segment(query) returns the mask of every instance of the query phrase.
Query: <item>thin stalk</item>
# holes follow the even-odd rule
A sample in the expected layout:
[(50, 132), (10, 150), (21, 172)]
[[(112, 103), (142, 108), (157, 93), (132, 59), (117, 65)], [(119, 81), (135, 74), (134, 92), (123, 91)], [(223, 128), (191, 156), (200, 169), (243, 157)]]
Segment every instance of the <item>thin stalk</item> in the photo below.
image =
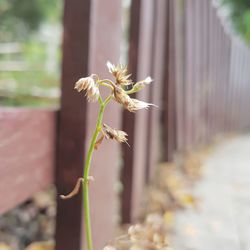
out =
[(125, 91), (127, 95), (130, 95), (136, 93), (137, 92), (139, 92), (133, 89), (130, 90), (126, 91)]
[[(113, 87), (116, 85), (110, 80), (108, 79), (104, 79), (98, 82), (98, 83), (104, 86), (111, 87), (113, 91)], [(108, 84), (105, 84), (106, 83)]]
[(93, 248), (92, 240), (91, 221), (90, 216), (89, 195), (89, 190), (88, 179), (91, 162), (92, 157), (94, 150), (95, 143), (102, 128), (102, 121), (105, 108), (108, 103), (111, 99), (111, 96), (110, 96), (103, 102), (101, 98), (99, 98), (100, 107), (99, 111), (98, 116), (96, 127), (91, 139), (90, 145), (88, 151), (86, 160), (84, 168), (84, 174), (83, 179), (84, 177), (83, 192), (83, 200), (84, 212), (85, 228), (86, 234), (87, 246), (88, 250), (92, 250)]

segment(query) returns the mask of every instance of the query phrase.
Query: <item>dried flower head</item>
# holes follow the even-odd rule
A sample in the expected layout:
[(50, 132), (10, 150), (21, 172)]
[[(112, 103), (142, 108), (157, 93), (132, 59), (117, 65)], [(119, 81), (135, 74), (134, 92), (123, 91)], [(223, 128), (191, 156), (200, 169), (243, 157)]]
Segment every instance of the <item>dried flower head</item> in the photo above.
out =
[(123, 142), (127, 143), (127, 136), (128, 136), (126, 132), (120, 130), (114, 129), (105, 124), (103, 124), (103, 132), (106, 138), (109, 139), (113, 139), (119, 142), (119, 143), (123, 143)]
[(106, 246), (102, 249), (105, 250), (116, 250), (116, 248), (112, 246)]
[(169, 240), (167, 236), (167, 228), (165, 227), (165, 223), (163, 218), (161, 215), (157, 214), (150, 214), (149, 216), (143, 224), (138, 224), (130, 226), (128, 230), (128, 234), (131, 240), (135, 242), (148, 242), (153, 248), (151, 249), (168, 249), (169, 244)]
[(146, 108), (146, 109), (150, 106), (156, 106), (153, 104), (149, 103), (137, 100), (137, 99), (130, 98), (130, 96), (121, 88), (117, 86), (115, 86), (114, 89), (114, 96), (116, 101), (121, 104), (128, 110), (131, 112), (134, 112), (138, 110)]
[(94, 75), (91, 75), (91, 76), (83, 78), (80, 78), (75, 84), (74, 90), (75, 89), (79, 92), (84, 91), (82, 90), (86, 91), (86, 94), (88, 101), (92, 102), (96, 102), (98, 99), (100, 95), (99, 89), (94, 78)]
[(134, 112), (141, 109), (146, 109), (150, 106), (154, 106), (157, 107), (157, 106), (151, 103), (143, 102), (145, 101), (140, 101), (136, 99), (131, 99), (131, 101), (128, 106), (127, 108), (130, 112)]
[(114, 86), (114, 96), (116, 101), (121, 104), (126, 108), (128, 105), (130, 101), (131, 103), (131, 99), (127, 93), (126, 95), (126, 93), (122, 88), (118, 86)]
[(107, 64), (107, 68), (108, 66), (109, 71), (116, 79), (116, 83), (117, 85), (126, 86), (132, 84), (132, 80), (130, 78), (131, 74), (128, 74), (128, 72), (127, 67), (120, 64), (116, 66), (111, 63), (108, 60)]

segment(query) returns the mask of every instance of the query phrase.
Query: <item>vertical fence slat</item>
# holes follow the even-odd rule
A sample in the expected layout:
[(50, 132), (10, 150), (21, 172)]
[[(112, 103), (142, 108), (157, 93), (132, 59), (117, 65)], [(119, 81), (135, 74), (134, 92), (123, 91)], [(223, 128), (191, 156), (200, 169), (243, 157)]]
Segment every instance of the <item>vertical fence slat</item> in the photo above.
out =
[(198, 142), (199, 141), (200, 127), (201, 125), (199, 119), (199, 112), (200, 106), (199, 99), (201, 94), (200, 91), (200, 87), (201, 63), (200, 61), (201, 57), (200, 48), (201, 40), (200, 42), (201, 37), (200, 28), (202, 21), (198, 22), (196, 21), (201, 19), (199, 16), (201, 10), (200, 6), (201, 2), (200, 0), (194, 0), (193, 7), (193, 15), (192, 13), (193, 19), (193, 41), (194, 39), (193, 46), (193, 76), (192, 83), (193, 87), (192, 90), (193, 94), (192, 103), (193, 114), (192, 123), (192, 146), (193, 148), (197, 148)]
[(163, 128), (161, 127), (160, 118), (164, 105), (161, 101), (163, 85), (164, 75), (166, 69), (165, 65), (168, 63), (165, 57), (166, 53), (165, 48), (165, 42), (168, 38), (166, 37), (167, 17), (168, 13), (167, 11), (168, 5), (168, 1), (162, 0), (154, 1), (154, 16), (151, 49), (151, 75), (155, 81), (149, 86), (149, 102), (156, 104), (159, 108), (150, 108), (148, 111), (148, 122), (149, 126), (148, 129), (149, 133), (148, 134), (149, 140), (147, 148), (146, 156), (147, 158), (146, 162), (147, 166), (147, 182), (151, 181), (154, 175), (157, 164), (160, 159), (161, 153), (165, 154), (165, 152), (161, 152), (161, 141), (160, 139), (162, 135), (161, 133)]
[[(131, 202), (133, 187), (133, 175), (134, 177), (133, 168), (134, 155), (133, 150), (134, 146), (135, 126), (135, 118), (134, 114), (129, 113), (126, 111), (124, 111), (123, 116), (123, 130), (129, 134), (129, 141), (131, 148), (129, 148), (124, 144), (122, 148), (123, 154), (123, 167), (121, 175), (121, 181), (123, 185), (123, 188), (121, 200), (122, 207), (121, 208), (122, 217), (122, 221), (126, 223), (131, 221), (131, 217), (132, 201)], [(140, 21), (140, 16), (141, 0), (135, 0), (131, 2), (130, 15), (129, 43), (129, 59), (128, 67), (129, 71), (132, 75), (134, 82), (137, 78), (138, 53), (139, 47), (139, 43)]]
[(208, 20), (209, 2), (206, 0), (202, 2), (202, 10), (200, 16), (203, 20), (201, 27), (201, 33), (203, 38), (202, 41), (202, 47), (201, 45), (202, 54), (201, 83), (201, 120), (200, 118), (201, 124), (201, 136), (200, 140), (202, 144), (202, 145), (207, 143), (208, 142), (207, 129), (207, 120), (206, 107), (206, 103), (208, 91), (207, 92), (208, 78), (209, 71), (208, 68), (208, 64), (209, 50), (208, 52), (209, 46), (209, 25)]
[(175, 54), (175, 43), (174, 8), (174, 1), (170, 0), (166, 6), (165, 31), (165, 38), (164, 61), (164, 74), (163, 79), (162, 98), (163, 112), (162, 117), (163, 125), (162, 129), (163, 143), (163, 161), (173, 161), (174, 153), (176, 149), (176, 97), (175, 74)]
[(234, 115), (234, 108), (233, 110), (234, 104), (234, 93), (235, 93), (234, 89), (234, 85), (233, 83), (234, 81), (233, 76), (234, 78), (233, 71), (233, 63), (235, 60), (236, 52), (235, 54), (234, 46), (234, 42), (232, 39), (231, 43), (231, 47), (230, 49), (231, 55), (229, 67), (230, 74), (229, 77), (229, 85), (228, 102), (228, 112), (229, 126), (229, 130), (231, 133), (234, 129), (234, 123), (233, 119)]
[(185, 26), (185, 14), (186, 16), (185, 7), (186, 1), (178, 0), (173, 1), (174, 9), (174, 31), (175, 38), (174, 36), (175, 44), (175, 78), (176, 108), (176, 119), (177, 149), (179, 151), (183, 151), (185, 147), (186, 141), (186, 124), (185, 101), (186, 97), (185, 92), (186, 88), (185, 84), (186, 78), (186, 73), (185, 62), (186, 58), (185, 53), (186, 33)]
[(214, 92), (215, 72), (215, 53), (216, 49), (215, 44), (215, 40), (214, 21), (215, 18), (213, 8), (210, 3), (209, 10), (209, 59), (209, 77), (208, 90), (207, 105), (208, 125), (208, 134), (209, 138), (212, 138), (213, 136), (214, 119), (213, 116), (213, 108), (212, 108), (214, 101), (213, 96)]
[[(132, 218), (136, 219), (140, 213), (143, 189), (146, 181), (146, 156), (148, 140), (148, 115), (147, 110), (142, 110), (133, 115), (126, 110), (123, 115), (123, 130), (129, 134), (129, 140), (130, 148), (123, 146), (123, 157), (124, 165), (122, 175), (123, 190), (122, 199), (122, 214), (123, 222), (129, 222)], [(132, 74), (132, 77), (134, 81), (145, 78), (151, 71), (151, 48), (153, 29), (153, 23), (154, 3), (151, 1), (142, 1), (136, 0), (132, 2), (131, 10), (130, 27), (129, 70)], [(148, 101), (149, 95), (149, 88), (146, 88), (135, 96), (141, 100)]]
[[(111, 140), (107, 141), (105, 140), (96, 152), (95, 150), (90, 172), (90, 175), (94, 176), (95, 181), (90, 184), (90, 200), (92, 223), (94, 249), (102, 249), (106, 243), (114, 237), (117, 224), (118, 212), (117, 206), (118, 200), (118, 194), (115, 188), (118, 181), (118, 171), (121, 167), (120, 154), (121, 144)], [(91, 27), (89, 73), (96, 73), (102, 78), (113, 78), (108, 71), (106, 64), (108, 60), (114, 64), (118, 64), (120, 57), (120, 49), (122, 34), (121, 18), (122, 12), (121, 0), (114, 1), (112, 0), (92, 0), (91, 23)], [(118, 103), (111, 101), (107, 107), (104, 114), (103, 122), (114, 128), (122, 129), (121, 116), (121, 108)], [(98, 109), (98, 105), (93, 104), (89, 104), (87, 111), (87, 129), (86, 127), (87, 138), (86, 142), (88, 143), (93, 132), (96, 122)], [(105, 91), (102, 87), (101, 91)], [(111, 91), (108, 90), (106, 94)]]
[(167, 43), (169, 52), (168, 55), (168, 74), (169, 72), (168, 79), (168, 88), (169, 86), (168, 95), (169, 102), (168, 108), (169, 112), (168, 117), (168, 149), (167, 147), (168, 153), (168, 159), (173, 162), (174, 158), (175, 152), (177, 148), (177, 131), (176, 124), (177, 126), (176, 103), (176, 49), (175, 44), (176, 44), (174, 32), (175, 32), (174, 27), (174, 0), (170, 0), (169, 3), (168, 14), (169, 26), (168, 30), (169, 30), (168, 36), (169, 42)]
[(230, 121), (229, 117), (230, 109), (229, 97), (230, 89), (230, 72), (231, 54), (231, 41), (227, 34), (225, 33), (225, 29), (224, 31), (223, 38), (224, 38), (223, 40), (225, 44), (224, 57), (223, 56), (224, 62), (223, 60), (225, 67), (224, 74), (225, 92), (225, 98), (224, 102), (225, 108), (225, 115), (224, 124), (223, 126), (226, 133), (228, 133), (230, 129)]
[[(61, 109), (59, 117), (58, 151), (58, 155), (56, 177), (56, 183), (58, 194), (64, 194), (71, 191), (76, 181), (82, 174), (84, 143), (86, 127), (86, 102), (83, 97), (76, 93), (73, 89), (75, 81), (83, 75), (88, 75), (88, 59), (90, 27), (90, 0), (83, 1), (79, 0), (72, 1), (66, 0), (64, 10), (64, 25), (63, 48), (62, 81), (62, 90)], [(81, 232), (82, 226), (81, 219), (82, 215), (81, 204), (81, 195), (65, 202), (57, 198), (57, 212), (56, 235), (56, 250), (81, 250)]]
[[(87, 104), (85, 100), (84, 95), (80, 95), (73, 90), (74, 83), (78, 78), (86, 76), (92, 73), (96, 73), (104, 78), (109, 75), (106, 66), (106, 61), (109, 60), (116, 64), (119, 60), (121, 32), (121, 1), (114, 2), (109, 0), (99, 1), (84, 1), (76, 0), (74, 1), (65, 1), (64, 30), (63, 62), (62, 83), (62, 105), (59, 120), (60, 124), (57, 172), (57, 183), (58, 193), (66, 193), (71, 191), (76, 181), (82, 174), (84, 152), (88, 145), (85, 145), (89, 140), (90, 135), (93, 131), (97, 116), (97, 105), (93, 104)], [(112, 239), (114, 235), (115, 225), (117, 195), (114, 187), (115, 183), (118, 179), (118, 169), (119, 146), (111, 142), (107, 143), (105, 141), (98, 151), (94, 153), (94, 159), (91, 168), (91, 175), (95, 177), (95, 182), (90, 184), (90, 201), (93, 233), (94, 249), (101, 249), (108, 240)], [(57, 223), (56, 237), (57, 243), (57, 249), (61, 250), (66, 249), (78, 250), (85, 246), (85, 240), (83, 237), (83, 226), (81, 203), (81, 194), (68, 201), (58, 200)], [(107, 108), (103, 121), (116, 128), (120, 127), (119, 105), (115, 104), (111, 107)], [(115, 10), (109, 7), (111, 3)]]
[(186, 2), (185, 11), (185, 28), (186, 34), (185, 32), (186, 37), (185, 46), (185, 72), (186, 72), (184, 81), (185, 87), (185, 93), (184, 91), (185, 99), (185, 104), (184, 108), (185, 112), (185, 133), (184, 135), (186, 139), (185, 142), (185, 150), (187, 150), (192, 146), (193, 140), (193, 90), (194, 68), (194, 42), (194, 0), (191, 0)]
[[(193, 147), (196, 148), (199, 146), (199, 142), (201, 130), (200, 111), (200, 97), (202, 93), (201, 92), (201, 73), (202, 75), (201, 69), (202, 65), (201, 61), (202, 57), (201, 45), (202, 43), (201, 39), (202, 39), (201, 27), (203, 20), (200, 15), (201, 15), (201, 10), (202, 12), (201, 5), (202, 1), (196, 0), (195, 0), (194, 5), (194, 20), (195, 18), (194, 29), (195, 30), (194, 37), (195, 41), (194, 46), (194, 78), (193, 82), (194, 86), (193, 92), (194, 92), (193, 104), (194, 112), (193, 132), (194, 136), (194, 142)], [(200, 19), (200, 22), (195, 21)]]

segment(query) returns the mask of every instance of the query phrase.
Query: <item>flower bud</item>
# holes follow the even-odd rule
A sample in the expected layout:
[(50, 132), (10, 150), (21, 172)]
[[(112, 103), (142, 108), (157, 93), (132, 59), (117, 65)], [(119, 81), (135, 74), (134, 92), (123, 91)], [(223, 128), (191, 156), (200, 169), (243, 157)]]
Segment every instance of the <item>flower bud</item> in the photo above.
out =
[(134, 84), (133, 89), (131, 90), (134, 94), (135, 93), (141, 90), (146, 86), (144, 85), (147, 85), (153, 82), (152, 78), (151, 77), (147, 77), (147, 78)]

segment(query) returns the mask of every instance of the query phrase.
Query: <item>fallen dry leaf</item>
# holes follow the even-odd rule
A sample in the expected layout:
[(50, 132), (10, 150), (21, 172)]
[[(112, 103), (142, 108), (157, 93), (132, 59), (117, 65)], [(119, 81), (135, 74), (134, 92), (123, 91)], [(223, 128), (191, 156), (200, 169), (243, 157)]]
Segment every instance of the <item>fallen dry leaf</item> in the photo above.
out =
[(33, 243), (26, 248), (26, 250), (53, 250), (55, 249), (55, 245), (54, 242), (50, 241), (48, 242), (37, 242)]
[(0, 250), (13, 250), (11, 247), (6, 244), (2, 242), (0, 242)]

